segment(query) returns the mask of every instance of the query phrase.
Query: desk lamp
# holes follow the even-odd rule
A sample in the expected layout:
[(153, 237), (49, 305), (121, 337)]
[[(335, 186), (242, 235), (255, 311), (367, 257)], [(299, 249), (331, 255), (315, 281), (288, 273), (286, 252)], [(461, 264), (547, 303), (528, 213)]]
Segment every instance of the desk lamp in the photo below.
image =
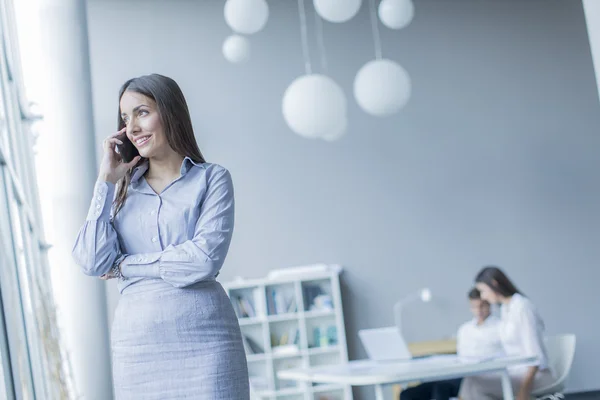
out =
[(401, 317), (402, 309), (405, 305), (414, 301), (419, 300), (426, 303), (431, 301), (432, 294), (429, 288), (424, 288), (416, 292), (409, 295), (395, 303), (394, 308), (394, 315), (396, 326), (400, 334), (402, 335), (402, 328)]

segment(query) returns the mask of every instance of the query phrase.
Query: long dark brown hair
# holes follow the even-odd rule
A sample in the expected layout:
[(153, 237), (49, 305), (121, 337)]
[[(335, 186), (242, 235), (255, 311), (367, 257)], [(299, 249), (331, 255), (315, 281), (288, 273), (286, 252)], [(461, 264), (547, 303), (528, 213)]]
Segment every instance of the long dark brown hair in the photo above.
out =
[(521, 294), (521, 293), (503, 271), (499, 268), (495, 266), (486, 266), (477, 275), (475, 279), (475, 283), (483, 283), (489, 286), (495, 293), (505, 297), (509, 297), (517, 293)]
[[(119, 91), (118, 131), (126, 126), (121, 116), (120, 101), (126, 91), (139, 93), (155, 101), (168, 145), (176, 152), (183, 157), (188, 157), (196, 163), (204, 163), (205, 161), (196, 141), (188, 108), (185, 98), (178, 84), (171, 78), (157, 74), (152, 74), (131, 79), (124, 83)], [(117, 195), (114, 202), (115, 214), (121, 209), (126, 199), (128, 187), (131, 181), (132, 169), (118, 182)], [(142, 157), (136, 166), (146, 161)]]

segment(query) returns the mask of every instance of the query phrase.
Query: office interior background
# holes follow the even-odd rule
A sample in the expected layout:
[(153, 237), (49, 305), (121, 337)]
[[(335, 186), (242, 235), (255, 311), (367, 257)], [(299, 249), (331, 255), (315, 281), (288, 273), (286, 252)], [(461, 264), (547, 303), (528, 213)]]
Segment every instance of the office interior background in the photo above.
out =
[[(313, 70), (331, 76), (346, 93), (348, 126), (345, 135), (334, 141), (308, 139), (291, 131), (282, 114), (282, 96), (291, 82), (305, 72), (298, 1), (269, 0), (269, 18), (263, 30), (249, 36), (251, 56), (245, 63), (231, 63), (222, 54), (223, 41), (233, 33), (223, 18), (223, 0), (2, 0), (0, 131), (0, 373), (0, 398), (33, 399), (73, 398), (112, 399), (109, 340), (111, 321), (119, 296), (115, 283), (83, 276), (70, 257), (71, 246), (89, 206), (104, 138), (115, 130), (119, 86), (129, 78), (155, 72), (175, 78), (186, 95), (199, 145), (207, 160), (230, 169), (236, 190), (236, 225), (230, 252), (218, 280), (226, 282), (238, 277), (259, 278), (276, 269), (320, 263), (342, 265), (341, 291), (349, 359), (365, 358), (357, 330), (393, 325), (393, 303), (420, 288), (431, 288), (432, 302), (411, 304), (403, 313), (403, 326), (407, 342), (450, 338), (469, 315), (465, 297), (480, 267), (499, 264), (540, 309), (548, 334), (575, 333), (577, 350), (566, 390), (573, 395), (600, 391), (599, 293), (600, 225), (600, 107), (593, 53), (600, 54), (600, 9), (595, 0), (416, 0), (414, 21), (400, 31), (379, 27), (382, 55), (403, 65), (410, 77), (412, 89), (408, 103), (396, 114), (381, 118), (364, 113), (353, 97), (353, 80), (358, 70), (376, 55), (367, 0), (352, 20), (337, 24), (315, 20), (312, 1), (306, 1), (308, 47)], [(355, 389), (354, 398), (372, 399), (371, 390)]]

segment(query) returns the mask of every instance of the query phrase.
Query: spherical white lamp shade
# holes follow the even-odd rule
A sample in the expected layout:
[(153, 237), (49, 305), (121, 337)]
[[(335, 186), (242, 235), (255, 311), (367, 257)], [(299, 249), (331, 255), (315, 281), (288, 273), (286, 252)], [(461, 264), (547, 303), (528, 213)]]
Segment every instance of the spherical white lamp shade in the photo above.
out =
[(355, 16), (358, 12), (361, 6), (362, 0), (313, 0), (315, 10), (320, 17), (330, 22), (337, 23), (346, 22)]
[(321, 138), (338, 133), (346, 118), (347, 102), (343, 90), (334, 80), (327, 76), (319, 74), (312, 74), (302, 76), (294, 80), (286, 90), (283, 97), (282, 110), (285, 121), (294, 132), (306, 138)]
[(397, 112), (407, 104), (411, 94), (411, 83), (410, 78), (406, 70), (398, 64), (390, 60), (384, 59), (370, 61), (358, 71), (354, 81), (354, 95), (359, 106), (366, 112), (372, 115), (381, 117), (393, 114)]
[(401, 29), (410, 24), (414, 16), (414, 5), (412, 0), (382, 0), (378, 8), (378, 14), (381, 21), (385, 26), (391, 29)]
[(224, 56), (229, 62), (234, 63), (242, 63), (246, 61), (250, 58), (251, 51), (250, 50), (250, 43), (248, 39), (242, 36), (234, 34), (228, 37), (224, 42), (222, 47), (222, 51)]
[(238, 33), (247, 35), (255, 33), (263, 29), (268, 19), (269, 13), (268, 3), (264, 0), (227, 0), (224, 7), (224, 11), (225, 21), (232, 30)]
[(422, 301), (425, 302), (430, 302), (432, 297), (432, 294), (430, 290), (431, 289), (425, 288), (421, 290), (420, 296)]
[(347, 118), (344, 118), (341, 122), (340, 126), (335, 129), (329, 133), (325, 135), (321, 138), (328, 142), (333, 142), (338, 140), (346, 134), (348, 123)]

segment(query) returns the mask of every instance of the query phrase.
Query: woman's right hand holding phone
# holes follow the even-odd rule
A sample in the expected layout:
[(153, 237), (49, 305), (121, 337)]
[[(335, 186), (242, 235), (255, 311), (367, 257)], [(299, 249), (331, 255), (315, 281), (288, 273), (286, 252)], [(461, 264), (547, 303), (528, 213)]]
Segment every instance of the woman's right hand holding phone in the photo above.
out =
[(118, 138), (126, 133), (126, 128), (124, 128), (106, 138), (103, 143), (103, 155), (99, 171), (99, 178), (105, 181), (115, 184), (122, 178), (124, 177), (128, 170), (134, 167), (140, 159), (142, 157), (136, 156), (130, 163), (124, 163), (116, 150), (116, 146), (124, 143)]

